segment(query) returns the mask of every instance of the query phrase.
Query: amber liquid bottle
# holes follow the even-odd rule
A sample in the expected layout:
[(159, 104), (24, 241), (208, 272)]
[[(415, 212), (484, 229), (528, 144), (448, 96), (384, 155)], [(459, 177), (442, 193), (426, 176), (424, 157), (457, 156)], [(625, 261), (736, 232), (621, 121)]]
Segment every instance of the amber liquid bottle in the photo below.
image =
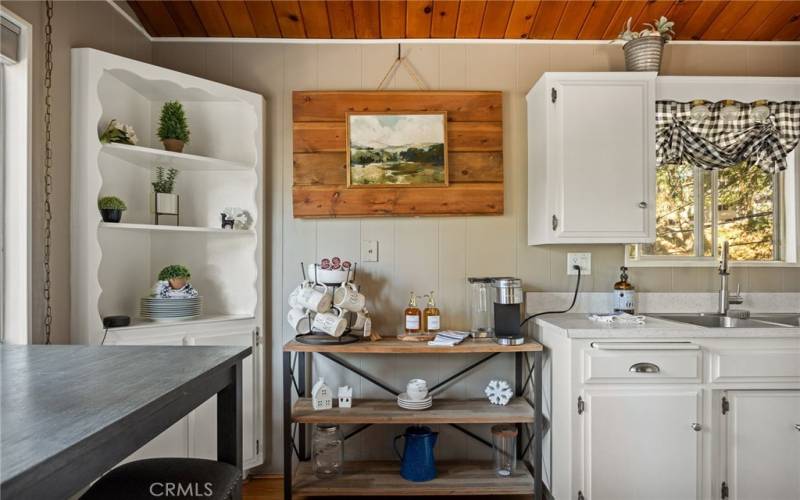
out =
[(410, 294), (410, 298), (408, 306), (404, 312), (404, 316), (405, 320), (404, 325), (406, 334), (418, 334), (421, 329), (421, 312), (416, 303), (416, 296), (413, 290)]
[(424, 331), (430, 333), (435, 333), (441, 330), (441, 323), (440, 310), (435, 306), (434, 293), (432, 290), (429, 295), (425, 295), (428, 299), (426, 307), (423, 311), (423, 321)]

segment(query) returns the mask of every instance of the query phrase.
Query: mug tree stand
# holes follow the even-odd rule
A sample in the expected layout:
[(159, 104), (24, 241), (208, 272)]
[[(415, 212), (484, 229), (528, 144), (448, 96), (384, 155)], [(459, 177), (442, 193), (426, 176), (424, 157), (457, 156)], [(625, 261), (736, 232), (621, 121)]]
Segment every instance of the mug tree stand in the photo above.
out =
[[(296, 334), (295, 340), (304, 344), (319, 345), (345, 345), (360, 341), (360, 337), (352, 333), (351, 325), (353, 312), (347, 312), (345, 315), (348, 325), (343, 334), (338, 337), (334, 337), (323, 332), (315, 331), (312, 326), (310, 332), (305, 334)], [(319, 281), (317, 276), (318, 264), (314, 265), (314, 277), (307, 277), (305, 264), (301, 262), (301, 270), (304, 282), (312, 278), (315, 284), (323, 284), (332, 289), (335, 294), (336, 289), (342, 286), (342, 283), (323, 283)], [(346, 282), (355, 280), (357, 263), (352, 269), (348, 271)], [(308, 316), (309, 325), (313, 325), (313, 319), (309, 311)]]

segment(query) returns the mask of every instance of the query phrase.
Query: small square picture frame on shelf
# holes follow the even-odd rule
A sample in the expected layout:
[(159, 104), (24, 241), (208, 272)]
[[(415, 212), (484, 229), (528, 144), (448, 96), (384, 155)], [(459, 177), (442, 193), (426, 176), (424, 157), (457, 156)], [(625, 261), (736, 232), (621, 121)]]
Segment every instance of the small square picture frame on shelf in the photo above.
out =
[(348, 112), (346, 119), (347, 188), (359, 188), (448, 187), (449, 183), (447, 136), (447, 111), (413, 112), (394, 111), (390, 112)]

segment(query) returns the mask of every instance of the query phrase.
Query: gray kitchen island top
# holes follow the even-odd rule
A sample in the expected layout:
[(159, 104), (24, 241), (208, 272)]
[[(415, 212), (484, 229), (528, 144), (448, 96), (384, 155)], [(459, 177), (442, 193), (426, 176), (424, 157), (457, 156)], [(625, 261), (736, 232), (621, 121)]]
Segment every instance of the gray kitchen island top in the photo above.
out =
[(0, 346), (0, 493), (3, 498), (65, 498), (81, 489), (209, 398), (218, 393), (218, 459), (241, 467), (241, 361), (251, 353), (250, 347), (165, 346), (7, 346)]

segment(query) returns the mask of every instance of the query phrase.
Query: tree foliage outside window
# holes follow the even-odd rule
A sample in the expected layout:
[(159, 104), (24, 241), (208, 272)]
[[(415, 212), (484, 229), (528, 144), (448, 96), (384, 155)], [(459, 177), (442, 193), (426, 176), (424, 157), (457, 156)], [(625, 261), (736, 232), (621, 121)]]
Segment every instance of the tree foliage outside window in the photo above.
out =
[(778, 259), (776, 244), (776, 194), (778, 175), (766, 173), (756, 166), (736, 165), (717, 171), (706, 171), (687, 164), (670, 164), (659, 166), (656, 173), (657, 187), (656, 214), (656, 242), (641, 246), (641, 254), (646, 256), (699, 257), (712, 257), (718, 255), (714, 245), (725, 240), (730, 241), (731, 259), (743, 261), (769, 261)]

